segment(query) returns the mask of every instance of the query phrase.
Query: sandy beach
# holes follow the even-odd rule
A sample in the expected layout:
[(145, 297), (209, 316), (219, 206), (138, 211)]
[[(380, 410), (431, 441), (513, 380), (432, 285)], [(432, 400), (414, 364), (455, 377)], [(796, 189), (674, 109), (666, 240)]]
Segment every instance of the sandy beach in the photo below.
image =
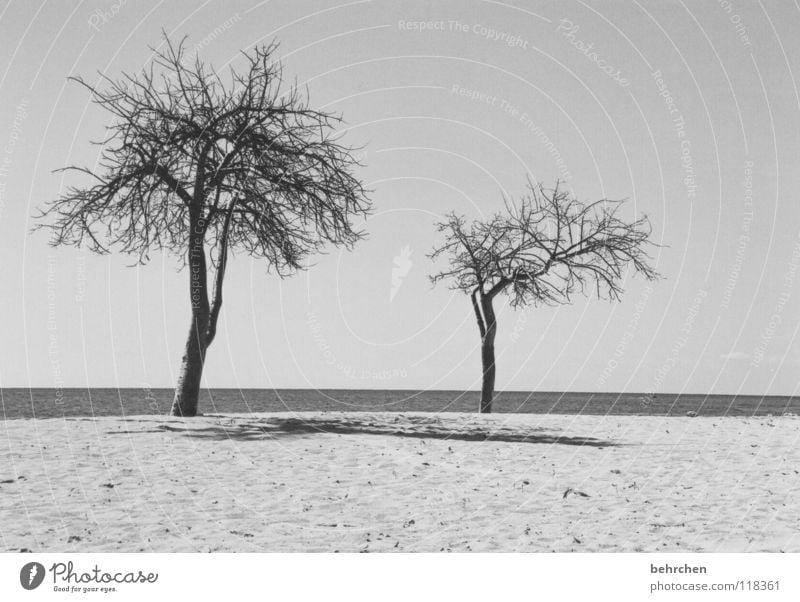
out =
[(681, 418), (598, 416), (353, 413), (278, 414), (207, 416), (188, 420), (151, 416), (125, 418), (8, 420), (0, 424), (0, 544), (5, 551), (64, 552), (273, 551), (377, 552), (552, 551), (800, 551), (800, 419), (793, 417), (739, 418)]

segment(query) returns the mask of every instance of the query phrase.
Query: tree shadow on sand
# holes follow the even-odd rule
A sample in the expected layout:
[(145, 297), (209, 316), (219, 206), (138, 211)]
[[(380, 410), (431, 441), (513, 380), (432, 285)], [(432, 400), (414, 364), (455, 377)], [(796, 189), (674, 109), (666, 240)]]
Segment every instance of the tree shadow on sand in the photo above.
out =
[(232, 418), (230, 422), (211, 425), (205, 424), (194, 426), (159, 425), (157, 430), (181, 433), (194, 438), (217, 440), (254, 441), (290, 436), (308, 436), (324, 434), (349, 435), (377, 435), (427, 439), (482, 442), (487, 441), (538, 444), (558, 444), (575, 446), (608, 447), (621, 445), (616, 442), (589, 437), (559, 435), (550, 429), (525, 425), (481, 424), (466, 424), (434, 417), (400, 416), (393, 419), (377, 419), (371, 416), (359, 417), (350, 414), (341, 417), (317, 416), (304, 418), (290, 417), (274, 417), (251, 421), (238, 422)]

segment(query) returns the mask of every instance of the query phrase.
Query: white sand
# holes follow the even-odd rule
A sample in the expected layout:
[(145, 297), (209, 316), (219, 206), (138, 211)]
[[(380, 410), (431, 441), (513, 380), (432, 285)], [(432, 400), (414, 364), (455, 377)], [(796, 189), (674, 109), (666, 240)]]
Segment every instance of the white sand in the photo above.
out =
[[(0, 510), (0, 544), (3, 550), (62, 551), (680, 551), (800, 551), (800, 418), (685, 418), (512, 415), (315, 413), (214, 416), (187, 420), (153, 417), (6, 421), (0, 425), (0, 482)], [(499, 440), (483, 440), (488, 432)]]

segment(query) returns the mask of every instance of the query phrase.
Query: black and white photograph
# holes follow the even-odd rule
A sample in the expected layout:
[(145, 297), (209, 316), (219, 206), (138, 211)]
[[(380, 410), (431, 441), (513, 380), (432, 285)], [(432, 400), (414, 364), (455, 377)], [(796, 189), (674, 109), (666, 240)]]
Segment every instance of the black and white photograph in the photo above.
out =
[[(50, 595), (124, 600), (166, 596), (169, 558), (221, 563), (233, 552), (268, 568), (265, 555), (329, 566), (340, 552), (351, 571), (370, 571), (358, 553), (382, 553), (388, 571), (423, 557), (433, 573), (447, 554), (484, 585), (503, 581), (491, 569), (511, 558), (518, 574), (546, 573), (544, 556), (555, 558), (564, 588), (584, 586), (600, 600), (679, 598), (798, 599), (800, 586), (778, 569), (723, 574), (703, 559), (765, 567), (800, 548), (800, 4), (795, 0), (177, 0), (1, 0), (0, 19), (0, 544), (5, 560), (0, 590), (15, 600)], [(624, 561), (642, 581), (632, 593), (612, 592), (611, 581), (583, 584), (570, 566)], [(418, 599), (437, 599), (408, 568), (401, 580)], [(196, 579), (234, 579), (195, 568)], [(516, 595), (543, 597), (534, 582)], [(310, 564), (296, 579), (316, 581)], [(353, 589), (351, 600), (380, 599)]]

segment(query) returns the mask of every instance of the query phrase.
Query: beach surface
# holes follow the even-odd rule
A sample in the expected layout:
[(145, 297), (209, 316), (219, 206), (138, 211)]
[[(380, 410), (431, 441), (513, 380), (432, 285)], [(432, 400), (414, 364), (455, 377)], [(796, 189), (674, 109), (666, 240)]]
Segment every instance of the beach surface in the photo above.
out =
[(696, 417), (433, 414), (328, 412), (217, 415), (186, 419), (153, 416), (18, 420), (0, 422), (0, 544), (4, 551), (63, 552), (231, 552), (403, 552), (730, 551), (800, 552), (800, 419), (793, 417)]

